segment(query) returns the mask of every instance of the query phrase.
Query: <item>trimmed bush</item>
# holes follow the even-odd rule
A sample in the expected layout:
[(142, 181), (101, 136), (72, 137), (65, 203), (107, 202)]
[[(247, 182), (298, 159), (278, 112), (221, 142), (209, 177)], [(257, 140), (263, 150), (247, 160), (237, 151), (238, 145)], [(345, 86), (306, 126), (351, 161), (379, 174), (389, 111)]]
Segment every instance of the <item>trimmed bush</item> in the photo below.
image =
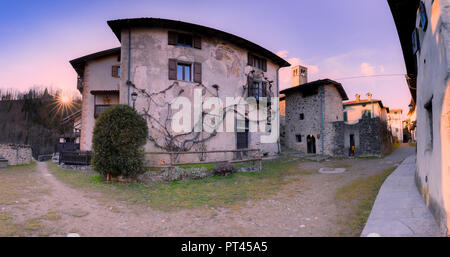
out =
[(113, 177), (122, 177), (133, 178), (137, 175), (145, 172), (144, 165), (144, 159), (143, 148), (147, 140), (148, 131), (148, 127), (145, 119), (132, 108), (127, 105), (114, 105), (103, 112), (97, 119), (94, 130), (93, 139), (93, 153), (92, 164), (95, 170), (107, 178), (108, 182)]

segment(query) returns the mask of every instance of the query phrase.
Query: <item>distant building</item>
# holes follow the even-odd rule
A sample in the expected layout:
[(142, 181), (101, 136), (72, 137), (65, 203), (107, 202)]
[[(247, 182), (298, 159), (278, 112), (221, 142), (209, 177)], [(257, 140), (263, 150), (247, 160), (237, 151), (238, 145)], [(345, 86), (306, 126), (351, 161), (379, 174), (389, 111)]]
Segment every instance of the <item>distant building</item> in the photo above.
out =
[(416, 142), (416, 131), (417, 123), (416, 106), (414, 101), (412, 99), (411, 102), (409, 106), (410, 108), (407, 114), (406, 119), (402, 122), (404, 122), (404, 129), (406, 130), (404, 134), (407, 134), (408, 136), (408, 142)]
[(372, 99), (372, 94), (367, 92), (367, 99), (361, 99), (359, 94), (355, 94), (355, 100), (346, 102), (343, 103), (344, 109), (344, 122), (347, 124), (353, 124), (359, 121), (364, 116), (371, 118), (379, 117), (381, 121), (386, 121), (387, 115), (387, 108), (383, 106), (382, 101), (377, 99)]
[(416, 181), (420, 191), (439, 224), (443, 235), (449, 235), (450, 219), (450, 111), (450, 14), (450, 0), (388, 0), (398, 33), (406, 66), (407, 75), (406, 80), (416, 107), (417, 117), (416, 137), (417, 141), (417, 160)]
[[(289, 148), (312, 154), (318, 153), (328, 155), (336, 155), (335, 142), (337, 136), (332, 122), (343, 121), (342, 102), (348, 98), (341, 84), (332, 80), (326, 79), (302, 84), (280, 91), (285, 95), (286, 107), (285, 127), (286, 139), (286, 143)], [(293, 68), (293, 77), (298, 76), (295, 72), (299, 70), (298, 66)]]
[(402, 109), (390, 109), (388, 113), (387, 114), (387, 124), (396, 142), (403, 142), (403, 128)]
[[(293, 81), (300, 84), (280, 91), (284, 96), (285, 105), (284, 130), (282, 129), (283, 142), (287, 148), (310, 154), (320, 154), (333, 156), (356, 155), (381, 155), (390, 151), (391, 141), (386, 125), (386, 111), (380, 100), (369, 100), (362, 103), (353, 101), (347, 106), (343, 105), (343, 101), (348, 99), (346, 92), (340, 83), (329, 79), (307, 82), (307, 70), (304, 68), (304, 76), (298, 77), (302, 72), (302, 66), (297, 66), (292, 68)], [(352, 119), (350, 123), (345, 115), (349, 115)], [(347, 113), (343, 110), (347, 107)]]

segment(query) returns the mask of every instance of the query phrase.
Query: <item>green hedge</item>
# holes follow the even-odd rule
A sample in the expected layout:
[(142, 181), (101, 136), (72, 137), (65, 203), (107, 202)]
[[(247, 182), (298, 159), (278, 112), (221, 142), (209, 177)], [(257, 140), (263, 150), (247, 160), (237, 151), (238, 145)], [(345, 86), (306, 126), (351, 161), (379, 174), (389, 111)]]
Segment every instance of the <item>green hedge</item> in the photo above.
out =
[(146, 120), (133, 109), (127, 105), (114, 105), (103, 112), (97, 119), (94, 130), (93, 141), (93, 154), (92, 163), (95, 170), (104, 176), (109, 180), (111, 174), (113, 178), (117, 176), (130, 177), (134, 177), (138, 174), (145, 172), (144, 167), (144, 161), (143, 148), (147, 140), (148, 128)]

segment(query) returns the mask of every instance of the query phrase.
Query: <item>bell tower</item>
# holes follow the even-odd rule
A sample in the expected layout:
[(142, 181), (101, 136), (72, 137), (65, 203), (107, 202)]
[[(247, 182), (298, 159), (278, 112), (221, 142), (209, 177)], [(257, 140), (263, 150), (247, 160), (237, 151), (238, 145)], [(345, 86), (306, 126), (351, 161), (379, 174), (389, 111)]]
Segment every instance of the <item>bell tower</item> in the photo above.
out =
[(292, 67), (292, 82), (291, 86), (294, 87), (299, 85), (304, 84), (308, 82), (307, 77), (307, 68), (303, 66), (299, 65)]

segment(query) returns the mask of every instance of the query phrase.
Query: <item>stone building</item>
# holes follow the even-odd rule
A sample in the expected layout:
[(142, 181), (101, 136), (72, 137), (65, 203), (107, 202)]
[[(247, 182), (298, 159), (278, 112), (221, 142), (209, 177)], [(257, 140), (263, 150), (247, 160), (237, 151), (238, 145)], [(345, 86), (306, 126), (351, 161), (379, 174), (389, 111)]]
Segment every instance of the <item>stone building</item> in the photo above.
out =
[[(278, 72), (280, 68), (290, 66), (288, 62), (264, 48), (238, 36), (204, 26), (173, 20), (150, 18), (139, 18), (108, 21), (108, 25), (121, 43), (121, 47), (85, 56), (71, 61), (72, 65), (78, 74), (78, 88), (83, 95), (82, 124), (80, 146), (81, 150), (91, 150), (93, 129), (96, 117), (105, 109), (114, 104), (126, 104), (132, 106), (147, 119), (150, 131), (146, 152), (176, 151), (230, 150), (251, 148), (259, 149), (266, 155), (279, 153), (279, 142), (264, 143), (261, 136), (268, 136), (279, 131), (278, 104)], [(254, 97), (259, 104), (260, 97), (276, 97), (276, 102), (267, 102), (272, 111), (268, 113), (267, 130), (250, 131), (249, 105), (244, 113), (236, 113), (227, 109), (226, 119), (212, 122), (213, 132), (193, 132), (183, 136), (176, 136), (183, 133), (174, 131), (170, 124), (172, 102), (180, 96), (194, 101), (196, 90), (200, 92), (199, 100), (204, 101), (217, 96), (224, 105), (227, 97)], [(188, 155), (180, 156), (179, 162), (191, 161), (230, 159), (223, 153), (196, 156)], [(167, 161), (166, 155), (149, 157), (149, 163), (158, 163)], [(219, 126), (228, 127), (235, 123), (235, 131), (230, 132)], [(207, 118), (200, 109), (202, 122)], [(197, 112), (192, 102), (193, 111), (189, 113), (196, 115)], [(240, 123), (244, 116), (247, 121)], [(263, 121), (257, 120), (258, 125)]]
[[(371, 99), (370, 93), (367, 100), (361, 100), (358, 95), (355, 101), (343, 103), (348, 98), (342, 85), (334, 80), (326, 79), (310, 82), (299, 79), (297, 70), (305, 70), (304, 78), (307, 78), (307, 70), (303, 67), (292, 68), (293, 86), (279, 92), (284, 95), (285, 106), (284, 129), (281, 129), (283, 141), (287, 148), (309, 154), (320, 154), (332, 156), (346, 156), (350, 155), (367, 156), (380, 156), (391, 151), (391, 137), (386, 125), (386, 109), (380, 100)], [(294, 83), (303, 83), (298, 85)]]
[(387, 116), (388, 108), (384, 106), (381, 100), (377, 99), (372, 99), (372, 94), (367, 92), (367, 99), (361, 99), (359, 94), (355, 94), (355, 100), (344, 102), (343, 107), (344, 105), (344, 122), (348, 124), (352, 124), (357, 123), (364, 115), (370, 118), (379, 117), (383, 121), (387, 121)]
[(392, 134), (396, 142), (403, 142), (403, 122), (402, 113), (403, 113), (402, 109), (389, 109), (389, 111), (387, 114), (387, 123), (388, 127)]
[(413, 99), (415, 103), (417, 119), (416, 133), (417, 147), (417, 160), (416, 181), (420, 191), (424, 198), (427, 205), (434, 215), (440, 226), (443, 235), (449, 235), (450, 215), (450, 104), (450, 0), (388, 0), (393, 17), (398, 33), (403, 52), (407, 74), (406, 79)]
[(302, 79), (307, 76), (305, 68), (297, 66), (292, 69), (293, 83), (302, 83), (279, 92), (285, 95), (286, 116), (285, 117), (285, 141), (287, 147), (296, 150), (306, 153), (315, 153), (327, 155), (335, 155), (337, 150), (334, 142), (336, 135), (333, 123), (343, 121), (343, 111), (342, 100), (349, 100), (345, 91), (340, 83), (329, 79), (325, 79), (311, 82)]
[(389, 108), (384, 106), (381, 100), (377, 99), (373, 99), (371, 93), (366, 93), (367, 99), (361, 99), (359, 94), (355, 94), (355, 100), (349, 101), (343, 103), (344, 113), (344, 123), (342, 131), (344, 142), (344, 154), (362, 156), (380, 156), (389, 153), (392, 149), (392, 140), (391, 133), (387, 124), (387, 113), (389, 112)]

